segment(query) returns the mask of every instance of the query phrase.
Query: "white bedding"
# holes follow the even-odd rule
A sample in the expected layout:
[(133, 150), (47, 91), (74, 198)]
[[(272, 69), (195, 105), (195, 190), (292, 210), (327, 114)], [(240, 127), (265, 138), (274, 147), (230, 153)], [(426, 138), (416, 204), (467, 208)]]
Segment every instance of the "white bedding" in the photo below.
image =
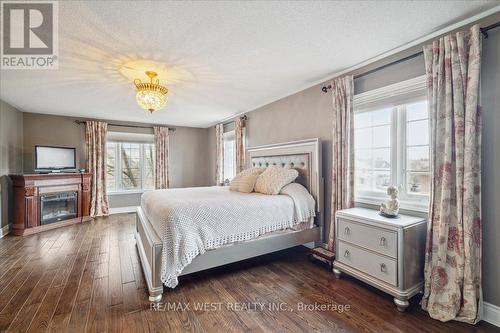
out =
[(306, 189), (295, 186), (287, 194), (275, 195), (266, 195), (258, 193), (245, 193), (229, 191), (228, 187), (205, 187), (157, 190), (144, 193), (141, 199), (142, 209), (157, 233), (161, 237), (163, 244), (161, 279), (167, 287), (174, 288), (179, 283), (177, 278), (184, 268), (197, 256), (209, 250), (231, 243), (253, 239), (269, 232), (291, 228), (298, 223), (308, 220), (315, 215), (314, 201)]

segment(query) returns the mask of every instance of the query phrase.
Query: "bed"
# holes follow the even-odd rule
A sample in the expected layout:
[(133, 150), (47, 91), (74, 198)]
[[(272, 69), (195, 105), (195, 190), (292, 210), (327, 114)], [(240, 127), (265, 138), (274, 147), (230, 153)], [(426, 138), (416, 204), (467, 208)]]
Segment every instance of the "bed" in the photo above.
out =
[[(295, 182), (302, 185), (314, 199), (313, 214), (297, 214), (297, 198), (282, 194), (275, 196), (252, 193), (231, 193), (227, 188), (215, 187), (157, 190), (144, 195), (136, 215), (136, 242), (141, 263), (148, 288), (150, 301), (157, 302), (161, 300), (164, 285), (173, 289), (177, 284), (177, 277), (312, 242), (320, 243), (322, 239), (323, 221), (322, 213), (323, 183), (321, 175), (321, 154), (320, 141), (315, 139), (261, 146), (249, 148), (246, 153), (248, 167), (265, 167), (276, 165), (296, 169), (299, 175)], [(244, 232), (234, 233), (230, 230), (245, 227)], [(191, 228), (179, 228), (183, 221)], [(176, 217), (175, 221), (167, 220), (172, 216)], [(214, 232), (219, 223), (222, 227)], [(254, 214), (258, 207), (259, 215)], [(200, 221), (200, 227), (194, 222)], [(165, 221), (162, 216), (169, 217)]]

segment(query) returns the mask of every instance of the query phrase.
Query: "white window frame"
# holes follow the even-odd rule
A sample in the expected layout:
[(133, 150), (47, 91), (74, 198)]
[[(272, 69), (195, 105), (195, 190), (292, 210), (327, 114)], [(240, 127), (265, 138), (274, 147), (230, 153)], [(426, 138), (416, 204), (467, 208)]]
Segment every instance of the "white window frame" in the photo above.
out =
[[(429, 195), (423, 194), (410, 193), (407, 188), (406, 175), (407, 164), (406, 153), (407, 148), (406, 135), (406, 130), (407, 126), (406, 119), (405, 105), (423, 100), (427, 100), (426, 91), (426, 80), (425, 75), (408, 80), (363, 93), (354, 96), (354, 112), (357, 113), (374, 111), (383, 108), (392, 107), (391, 122), (391, 168), (390, 175), (393, 185), (397, 185), (400, 190), (399, 198), (401, 209), (422, 212), (427, 212), (429, 203)], [(355, 188), (355, 202), (365, 204), (379, 206), (381, 202), (385, 201), (388, 197), (386, 193), (381, 191), (357, 191)]]
[[(149, 191), (154, 190), (154, 188), (144, 188), (144, 183), (143, 183), (145, 176), (144, 164), (145, 154), (144, 149), (144, 145), (155, 144), (152, 142), (137, 142), (129, 141), (131, 142), (119, 141), (106, 141), (106, 147), (108, 143), (116, 144), (115, 153), (115, 180), (116, 190), (111, 190), (107, 189), (107, 195), (113, 195), (128, 194), (143, 193)], [(122, 174), (121, 170), (122, 164), (120, 152), (121, 152), (121, 145), (125, 143), (126, 144), (139, 144), (140, 148), (139, 150), (140, 168), (141, 172), (140, 189), (125, 189), (121, 188)], [(106, 158), (107, 156), (107, 150), (106, 152)]]

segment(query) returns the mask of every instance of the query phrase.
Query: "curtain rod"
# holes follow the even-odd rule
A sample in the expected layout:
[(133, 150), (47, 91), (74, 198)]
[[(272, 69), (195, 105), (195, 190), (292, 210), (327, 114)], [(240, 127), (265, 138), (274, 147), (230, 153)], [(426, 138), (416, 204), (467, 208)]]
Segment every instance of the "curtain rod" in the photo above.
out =
[(480, 28), (480, 31), (485, 39), (489, 38), (488, 37), (488, 31), (498, 27), (500, 26), (500, 21), (483, 28)]
[[(223, 126), (224, 125), (234, 122), (234, 120), (228, 120), (230, 121), (222, 122)], [(239, 117), (240, 118), (243, 120), (248, 120), (248, 119), (247, 115), (244, 115)]]
[[(354, 76), (354, 80), (355, 79), (368, 75), (386, 68), (397, 64), (417, 57), (423, 54), (423, 50), (414, 54), (408, 56), (389, 63), (357, 75)], [(480, 29), (480, 31), (484, 38), (487, 39), (488, 37), (488, 31), (498, 27), (500, 26), (500, 21), (493, 24)], [(320, 89), (325, 93), (327, 93), (332, 88), (330, 83), (330, 85), (324, 86)]]
[[(108, 125), (113, 126), (120, 127), (139, 128), (153, 128), (153, 126), (139, 125), (128, 125), (120, 124), (108, 123)], [(75, 120), (75, 123), (80, 124), (85, 124), (85, 121), (79, 120)], [(175, 132), (177, 128), (173, 127), (168, 127), (169, 131)]]

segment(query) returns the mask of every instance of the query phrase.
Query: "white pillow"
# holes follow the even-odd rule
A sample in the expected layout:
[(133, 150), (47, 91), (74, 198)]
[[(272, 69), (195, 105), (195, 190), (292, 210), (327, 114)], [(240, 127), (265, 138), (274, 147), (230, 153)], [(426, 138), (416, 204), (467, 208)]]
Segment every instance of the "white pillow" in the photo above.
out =
[(237, 191), (245, 193), (249, 193), (253, 191), (256, 182), (258, 177), (265, 170), (262, 168), (251, 168), (242, 171), (236, 175), (233, 179), (230, 184), (230, 191)]
[(269, 167), (259, 176), (255, 185), (255, 191), (261, 193), (274, 195), (279, 194), (280, 190), (286, 185), (294, 181), (298, 176), (298, 171), (294, 169), (289, 169), (274, 165)]

